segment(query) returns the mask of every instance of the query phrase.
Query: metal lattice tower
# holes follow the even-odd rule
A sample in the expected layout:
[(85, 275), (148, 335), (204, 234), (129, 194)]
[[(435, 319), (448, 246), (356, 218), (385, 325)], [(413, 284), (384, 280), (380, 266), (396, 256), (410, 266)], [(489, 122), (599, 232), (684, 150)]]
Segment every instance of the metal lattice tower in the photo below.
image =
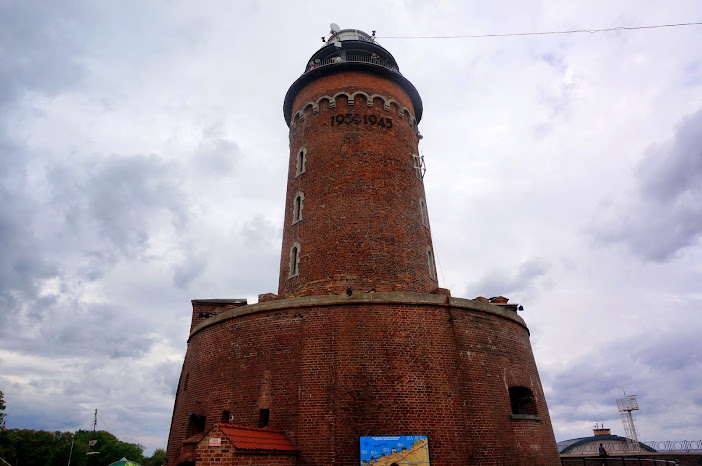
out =
[(627, 395), (624, 391), (624, 398), (618, 399), (617, 400), (618, 409), (620, 413), (624, 427), (629, 451), (639, 451), (640, 448), (633, 417), (632, 411), (640, 410), (636, 399), (636, 395)]

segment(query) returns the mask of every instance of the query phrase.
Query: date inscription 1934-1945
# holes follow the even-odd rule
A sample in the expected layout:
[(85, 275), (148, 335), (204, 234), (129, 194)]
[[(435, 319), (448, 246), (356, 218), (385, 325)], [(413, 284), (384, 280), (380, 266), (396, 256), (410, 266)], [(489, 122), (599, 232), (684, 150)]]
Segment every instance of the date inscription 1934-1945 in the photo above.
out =
[(369, 124), (392, 129), (393, 125), (392, 119), (383, 117), (378, 117), (375, 115), (365, 115), (347, 113), (343, 114), (331, 115), (331, 126), (340, 126), (343, 124)]

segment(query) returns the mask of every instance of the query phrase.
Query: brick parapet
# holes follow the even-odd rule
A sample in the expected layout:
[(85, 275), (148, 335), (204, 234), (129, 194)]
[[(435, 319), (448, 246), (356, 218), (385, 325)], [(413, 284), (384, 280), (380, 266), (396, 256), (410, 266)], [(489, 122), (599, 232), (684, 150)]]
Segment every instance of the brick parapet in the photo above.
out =
[(247, 299), (193, 299), (191, 301), (193, 310), (191, 324), (191, 331), (199, 324), (216, 315), (226, 312), (230, 310), (247, 304)]
[(499, 306), (488, 303), (470, 299), (453, 297), (440, 294), (417, 293), (407, 292), (389, 292), (387, 293), (357, 293), (350, 296), (341, 295), (308, 296), (296, 298), (281, 299), (240, 306), (207, 319), (191, 329), (189, 340), (197, 333), (206, 328), (218, 324), (223, 321), (245, 315), (280, 310), (286, 310), (311, 307), (327, 307), (349, 305), (357, 305), (363, 303), (408, 304), (412, 305), (449, 307), (476, 311), (494, 315), (515, 322), (529, 332), (525, 321), (516, 313)]

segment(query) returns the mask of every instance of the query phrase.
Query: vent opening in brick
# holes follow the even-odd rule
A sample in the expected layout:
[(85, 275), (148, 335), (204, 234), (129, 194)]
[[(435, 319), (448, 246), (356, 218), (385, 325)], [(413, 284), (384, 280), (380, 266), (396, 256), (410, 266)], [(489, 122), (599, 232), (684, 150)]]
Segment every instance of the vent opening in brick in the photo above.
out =
[(259, 420), (258, 427), (260, 428), (264, 428), (268, 426), (270, 413), (270, 409), (266, 408), (261, 408), (259, 411)]

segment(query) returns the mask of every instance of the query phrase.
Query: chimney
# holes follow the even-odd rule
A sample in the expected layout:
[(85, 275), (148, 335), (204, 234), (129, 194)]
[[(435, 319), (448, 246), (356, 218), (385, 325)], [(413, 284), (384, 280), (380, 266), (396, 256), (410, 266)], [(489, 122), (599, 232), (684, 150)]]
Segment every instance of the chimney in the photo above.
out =
[(602, 426), (598, 427), (596, 427), (593, 429), (594, 435), (611, 435), (611, 432), (609, 428), (605, 428)]

